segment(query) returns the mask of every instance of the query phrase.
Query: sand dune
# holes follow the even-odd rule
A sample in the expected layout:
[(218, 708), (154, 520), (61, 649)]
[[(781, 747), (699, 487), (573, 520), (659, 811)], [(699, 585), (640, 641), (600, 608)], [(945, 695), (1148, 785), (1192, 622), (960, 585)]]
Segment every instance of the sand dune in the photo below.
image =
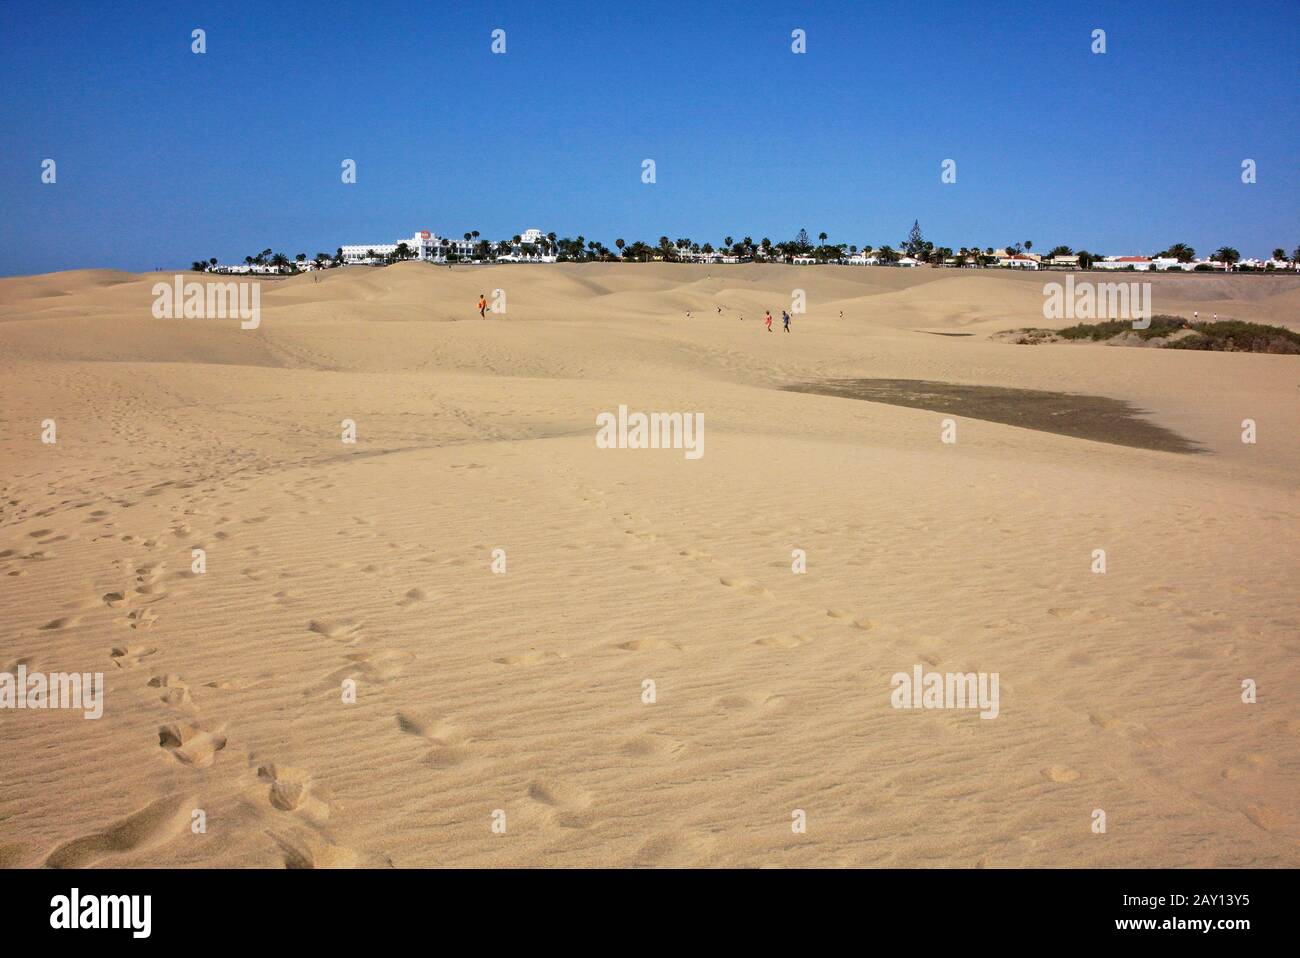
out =
[[(1300, 616), (1295, 599), (1300, 532), (1300, 363), (1293, 357), (990, 342), (991, 332), (1043, 322), (1042, 276), (920, 270), (607, 264), (440, 269), (411, 264), (264, 282), (260, 326), (244, 330), (236, 319), (153, 319), (151, 286), (171, 276), (94, 270), (0, 280), (0, 601), (6, 611), (0, 670), (104, 672), (104, 717), (54, 710), (0, 710), (0, 863), (9, 866), (1290, 866), (1300, 865)], [(1082, 394), (1125, 402), (1199, 451), (1159, 451), (956, 415), (957, 443), (941, 443), (943, 412), (784, 389), (818, 380), (909, 380)], [(1152, 276), (1154, 310), (1300, 326), (1300, 279), (1284, 277)], [(705, 453), (596, 448), (596, 415), (622, 406), (705, 414)], [(1000, 714), (891, 708), (891, 675), (923, 668), (1000, 675)], [(786, 308), (797, 287), (809, 300), (791, 335), (761, 329), (762, 310)], [(472, 303), (502, 288), (508, 311), (480, 321)], [(1258, 703), (1242, 703), (1242, 680), (1258, 683)], [(1258, 443), (1240, 441), (1245, 418), (1257, 422)], [(794, 549), (806, 550), (807, 573), (791, 573)], [(53, 419), (58, 443), (41, 443), (42, 421)], [(356, 422), (357, 443), (340, 442), (343, 420)], [(1093, 549), (1106, 550), (1107, 572), (1092, 573)]]

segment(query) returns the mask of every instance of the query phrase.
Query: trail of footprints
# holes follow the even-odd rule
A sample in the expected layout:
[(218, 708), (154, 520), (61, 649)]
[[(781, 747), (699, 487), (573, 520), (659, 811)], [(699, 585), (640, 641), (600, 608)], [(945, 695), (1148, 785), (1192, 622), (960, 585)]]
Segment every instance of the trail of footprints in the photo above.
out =
[[(330, 804), (308, 770), (273, 762), (256, 762), (253, 794), (270, 816), (287, 815), (311, 830), (267, 829), (286, 867), (349, 867), (364, 860), (357, 851), (335, 844), (322, 829), (330, 818)], [(155, 848), (183, 834), (200, 799), (189, 794), (167, 796), (98, 831), (58, 846), (44, 861), (48, 867), (80, 867), (116, 855)], [(159, 703), (186, 716), (158, 725), (158, 748), (180, 766), (202, 771), (214, 767), (229, 741), (226, 728), (204, 722), (190, 684), (177, 674), (153, 674), (145, 684), (157, 693)], [(349, 676), (380, 686), (394, 683), (414, 656), (403, 651), (354, 649), (363, 639), (362, 626), (347, 619), (310, 619), (306, 630), (339, 645), (343, 662), (324, 679), (333, 688)], [(128, 561), (131, 581), (98, 597), (103, 605), (121, 614), (117, 623), (133, 631), (150, 631), (160, 618), (151, 607), (169, 597), (166, 581), (196, 578), (188, 569), (167, 576), (165, 561)], [(398, 732), (419, 739), (426, 749), (423, 762), (433, 770), (460, 765), (470, 756), (474, 739), (446, 717), (399, 709), (394, 716)], [(528, 784), (524, 803), (556, 827), (582, 829), (590, 826), (591, 794), (542, 779)], [(76, 537), (43, 527), (28, 534), (35, 548), (0, 550), (0, 570), (13, 577), (27, 574), (12, 563), (48, 561), (56, 556), (51, 548)], [(1212, 633), (1221, 629), (1223, 613), (1187, 613), (1175, 599), (1176, 587), (1151, 587), (1135, 606), (1182, 614), (1193, 632)], [(1159, 747), (1159, 739), (1142, 726), (1094, 710), (1087, 720), (1101, 731), (1118, 734), (1139, 748)], [(619, 750), (631, 757), (678, 757), (685, 743), (657, 732), (628, 739)], [(116, 669), (133, 670), (149, 663), (159, 649), (146, 643), (126, 641), (112, 647), (109, 655)], [(785, 702), (780, 694), (724, 695), (714, 704), (725, 712), (780, 708)], [(610, 520), (636, 542), (670, 548), (670, 544), (628, 511)], [(779, 597), (755, 579), (721, 574), (719, 586), (768, 602)], [(1255, 775), (1271, 766), (1268, 756), (1250, 753), (1221, 773), (1229, 781)], [(1063, 621), (1089, 624), (1114, 622), (1114, 617), (1087, 609), (1052, 607), (1046, 613)], [(565, 658), (562, 654), (531, 650), (493, 660), (506, 666), (531, 666)], [(805, 634), (761, 636), (753, 644), (768, 649), (794, 650), (813, 640)], [(825, 609), (825, 616), (850, 628), (871, 632), (878, 623), (844, 609)], [(1259, 828), (1272, 831), (1283, 825), (1278, 815), (1268, 808), (1247, 804), (1243, 813)], [(618, 643), (620, 650), (681, 652), (682, 645), (657, 638)], [(1067, 786), (1082, 779), (1081, 772), (1060, 763), (1042, 769), (1043, 779)], [(154, 552), (162, 536), (104, 535)], [(47, 622), (41, 629), (56, 631), (80, 625), (83, 616), (75, 611)], [(706, 549), (683, 548), (675, 555), (706, 566), (717, 561)], [(609, 510), (604, 491), (579, 489), (582, 500)], [(401, 607), (428, 601), (425, 590), (412, 588), (397, 601)], [(176, 539), (193, 538), (191, 524), (177, 520), (168, 532)], [(667, 850), (650, 840), (639, 859), (661, 860)], [(111, 513), (102, 509), (89, 512), (85, 523), (106, 526)], [(1211, 651), (1189, 651), (1189, 658), (1232, 655), (1233, 645)], [(300, 597), (287, 588), (274, 594), (279, 604), (290, 605)], [(263, 570), (249, 566), (240, 571), (251, 582), (264, 579)], [(227, 542), (233, 534), (217, 528), (211, 538)], [(265, 514), (241, 520), (256, 526), (271, 518)], [(10, 672), (21, 663), (34, 667), (31, 657), (9, 663)], [(937, 667), (938, 657), (922, 653), (921, 660)], [(229, 688), (231, 684), (213, 681), (206, 688)], [(1009, 620), (987, 626), (1020, 627)], [(373, 563), (360, 571), (373, 573), (381, 570)], [(221, 515), (218, 526), (234, 521)], [(671, 569), (671, 561), (653, 568)]]
[[(273, 841), (286, 867), (346, 867), (364, 862), (366, 857), (334, 843), (321, 829), (329, 819), (330, 807), (306, 769), (266, 761), (256, 766), (254, 796), (270, 816), (287, 815), (304, 827), (274, 827), (266, 832)], [(204, 804), (196, 793), (168, 795), (97, 831), (58, 846), (43, 859), (46, 867), (85, 867), (122, 855), (161, 847), (188, 832), (194, 811)], [(175, 673), (152, 674), (143, 684), (156, 693), (159, 704), (184, 716), (159, 723), (156, 745), (171, 763), (198, 771), (216, 768), (231, 739), (225, 726), (208, 723), (203, 717), (191, 684)], [(82, 607), (103, 606), (117, 614), (116, 625), (137, 633), (152, 630), (162, 617), (153, 607), (169, 597), (168, 581), (198, 579), (188, 568), (168, 574), (166, 560), (139, 560), (127, 557), (117, 561), (124, 584), (102, 593)], [(349, 663), (341, 672), (358, 673), (373, 683), (393, 682), (410, 656), (400, 653), (360, 652), (345, 656)], [(127, 639), (113, 646), (107, 654), (115, 669), (132, 671), (151, 664), (161, 650), (154, 644)], [(0, 553), (0, 569), (11, 575), (25, 575), (25, 569), (7, 569), (15, 561), (49, 561), (55, 554), (43, 548), (27, 551), (7, 549)], [(312, 622), (311, 630), (346, 644), (356, 641), (359, 628), (344, 624)], [(162, 537), (115, 533), (98, 536), (152, 552), (162, 548)], [(85, 617), (79, 608), (40, 627), (50, 632), (79, 626)], [(41, 528), (28, 535), (44, 548), (72, 538)], [(176, 539), (193, 540), (193, 527), (186, 521), (175, 521), (168, 532)], [(111, 513), (103, 509), (90, 512), (87, 523), (104, 524)], [(20, 657), (6, 667), (11, 672), (24, 664), (31, 670), (38, 663), (31, 657)], [(422, 590), (411, 590), (404, 598), (408, 604), (426, 599)], [(231, 682), (213, 681), (203, 687), (217, 690), (235, 688)], [(254, 582), (262, 577), (258, 569), (246, 568), (241, 572)], [(228, 542), (232, 534), (218, 529), (211, 538)], [(266, 515), (243, 520), (250, 525), (271, 518)], [(223, 515), (218, 524), (232, 521)]]

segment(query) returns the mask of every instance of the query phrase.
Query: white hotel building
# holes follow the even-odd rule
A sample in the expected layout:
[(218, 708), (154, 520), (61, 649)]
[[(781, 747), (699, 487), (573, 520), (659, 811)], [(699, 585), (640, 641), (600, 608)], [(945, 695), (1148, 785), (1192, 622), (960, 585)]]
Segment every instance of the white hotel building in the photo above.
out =
[[(426, 230), (415, 232), (411, 238), (392, 243), (342, 245), (343, 262), (351, 264), (368, 262), (371, 254), (382, 257), (395, 251), (400, 243), (405, 243), (416, 259), (436, 263), (446, 263), (449, 255), (454, 254), (460, 260), (469, 260), (475, 257), (481, 244), (485, 242), (495, 248), (495, 242), (486, 239), (470, 240), (444, 238)], [(520, 243), (512, 245), (511, 253), (498, 256), (498, 261), (555, 262), (554, 256), (536, 254), (528, 257), (521, 249), (526, 244), (540, 244), (548, 239), (539, 229), (529, 229), (520, 234)]]

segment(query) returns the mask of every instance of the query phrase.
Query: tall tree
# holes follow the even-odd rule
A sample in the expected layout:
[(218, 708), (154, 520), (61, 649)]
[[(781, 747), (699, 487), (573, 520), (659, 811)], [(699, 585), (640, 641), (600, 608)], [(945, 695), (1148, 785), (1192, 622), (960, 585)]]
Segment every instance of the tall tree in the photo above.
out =
[(902, 249), (908, 256), (915, 257), (923, 251), (925, 241), (918, 221), (915, 220), (907, 238), (902, 245)]
[(1213, 253), (1212, 258), (1215, 260), (1224, 263), (1228, 268), (1235, 264), (1240, 260), (1240, 254), (1238, 250), (1229, 246), (1222, 246)]

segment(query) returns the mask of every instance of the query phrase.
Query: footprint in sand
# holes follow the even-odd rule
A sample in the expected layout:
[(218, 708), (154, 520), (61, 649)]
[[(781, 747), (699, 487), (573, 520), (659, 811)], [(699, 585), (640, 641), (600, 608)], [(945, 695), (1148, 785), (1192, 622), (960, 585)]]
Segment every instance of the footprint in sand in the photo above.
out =
[(683, 557), (705, 561), (713, 561), (713, 555), (707, 551), (691, 549), (679, 551), (678, 555)]
[(4, 673), (14, 674), (20, 666), (25, 667), (30, 672), (37, 671), (37, 657), (33, 655), (24, 655), (11, 660), (6, 665), (3, 670)]
[(138, 582), (152, 582), (158, 580), (163, 574), (166, 563), (160, 562), (155, 563), (148, 563), (136, 568), (135, 572)]
[(469, 756), (465, 747), (470, 741), (470, 736), (461, 728), (440, 717), (410, 712), (398, 712), (395, 717), (400, 730), (423, 740), (431, 747), (425, 758), (425, 764), (436, 767), (449, 766), (459, 764)]
[(308, 630), (326, 637), (347, 643), (358, 641), (361, 626), (353, 623), (349, 620), (311, 620), (308, 624)]
[(633, 757), (675, 757), (685, 749), (685, 743), (670, 736), (658, 733), (649, 733), (624, 740), (619, 746), (619, 750), (622, 754)]
[(770, 598), (772, 593), (755, 580), (744, 578), (735, 578), (723, 577), (718, 580), (722, 585), (740, 590), (747, 593)]
[(1051, 781), (1059, 783), (1069, 783), (1077, 781), (1081, 776), (1079, 772), (1066, 766), (1055, 765), (1043, 770), (1042, 774)]
[(140, 645), (122, 645), (111, 648), (110, 655), (115, 666), (122, 669), (133, 669), (140, 665), (142, 660), (156, 653), (156, 649)]
[(1054, 607), (1047, 610), (1048, 614), (1056, 618), (1073, 622), (1112, 622), (1116, 621), (1113, 616), (1102, 614), (1100, 615), (1088, 609), (1077, 609), (1066, 607)]
[(216, 753), (225, 748), (227, 741), (222, 729), (215, 731), (208, 731), (198, 724), (186, 722), (179, 722), (159, 727), (159, 745), (181, 763), (198, 768), (208, 767), (214, 763)]
[(828, 609), (825, 614), (831, 618), (864, 630), (869, 630), (877, 626), (874, 621), (864, 618), (856, 618), (853, 612), (841, 609)]
[(342, 679), (360, 674), (367, 681), (386, 684), (395, 681), (402, 673), (405, 666), (415, 658), (412, 653), (394, 650), (371, 651), (348, 654), (345, 658), (355, 664), (336, 670), (330, 677), (330, 684), (335, 684)]
[(671, 641), (655, 638), (632, 640), (618, 644), (614, 647), (628, 651), (682, 651), (682, 646)]
[(180, 676), (170, 674), (163, 676), (154, 676), (147, 683), (148, 687), (164, 689), (160, 699), (166, 704), (178, 707), (193, 709), (194, 705), (189, 685)]
[(157, 614), (145, 608), (135, 610), (127, 614), (127, 616), (118, 622), (134, 630), (146, 630), (151, 629), (158, 618)]
[(633, 867), (690, 867), (699, 865), (712, 848), (716, 840), (709, 836), (685, 835), (675, 832), (667, 832), (650, 838), (638, 850), (632, 863)]
[(267, 799), (273, 808), (282, 811), (297, 813), (317, 824), (322, 824), (329, 819), (329, 804), (314, 794), (311, 773), (304, 769), (274, 764), (265, 764), (260, 766), (257, 773), (259, 780), (267, 786)]
[(406, 592), (402, 600), (398, 601), (397, 605), (404, 607), (419, 602), (427, 600), (428, 596), (424, 589), (417, 588), (412, 588)]
[(1256, 803), (1248, 803), (1243, 806), (1242, 812), (1250, 822), (1266, 832), (1273, 832), (1282, 828), (1286, 822), (1285, 817), (1272, 808)]
[(79, 624), (81, 620), (81, 616), (65, 616), (53, 620), (40, 627), (41, 630), (50, 631), (62, 630), (74, 627)]
[(590, 805), (592, 800), (590, 793), (549, 781), (535, 780), (528, 785), (526, 794), (530, 801), (550, 810), (549, 816), (553, 823), (563, 828), (584, 829), (591, 825), (592, 819), (589, 813), (585, 811)]
[(531, 650), (523, 653), (509, 655), (496, 658), (493, 661), (499, 664), (516, 667), (521, 666), (531, 666), (563, 659), (564, 655), (549, 651)]
[(119, 608), (129, 604), (130, 598), (129, 594), (125, 590), (105, 593), (102, 597), (104, 604), (112, 608)]
[(279, 847), (284, 865), (287, 869), (316, 869), (355, 868), (365, 863), (362, 856), (353, 849), (337, 845), (320, 835), (283, 835), (268, 833)]
[(796, 634), (792, 635), (771, 636), (758, 639), (754, 641), (754, 645), (770, 648), (787, 649), (794, 649), (806, 644), (812, 640), (804, 635)]
[(1099, 711), (1089, 712), (1088, 717), (1091, 724), (1105, 731), (1113, 731), (1121, 728), (1123, 725), (1122, 721), (1107, 712)]
[(196, 801), (193, 797), (169, 796), (158, 800), (138, 811), (94, 833), (73, 840), (59, 847), (46, 858), (44, 866), (48, 868), (73, 868), (86, 866), (106, 857), (151, 849), (182, 833), (188, 826)]
[(760, 709), (767, 710), (778, 708), (784, 705), (786, 699), (781, 695), (762, 693), (751, 694), (743, 693), (723, 696), (714, 701), (714, 706), (729, 711), (735, 711), (742, 712)]

